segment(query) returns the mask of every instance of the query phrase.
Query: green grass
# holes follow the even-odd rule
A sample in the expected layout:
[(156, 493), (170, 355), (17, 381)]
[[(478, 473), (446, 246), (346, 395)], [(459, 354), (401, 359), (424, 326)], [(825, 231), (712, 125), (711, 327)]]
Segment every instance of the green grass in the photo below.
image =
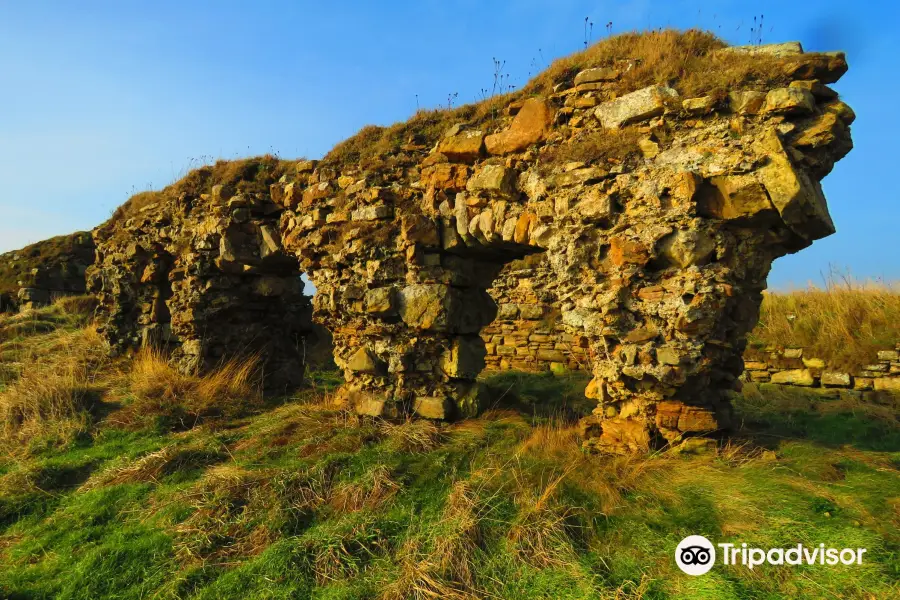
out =
[[(731, 445), (700, 455), (665, 453), (643, 458), (585, 457), (571, 440), (571, 427), (536, 411), (494, 410), (481, 418), (443, 426), (421, 421), (390, 425), (361, 419), (305, 396), (286, 400), (242, 419), (205, 424), (179, 434), (155, 429), (124, 430), (104, 421), (64, 446), (38, 447), (0, 460), (0, 596), (12, 598), (464, 598), (884, 598), (900, 592), (900, 442), (897, 425), (879, 407), (826, 404), (819, 399), (760, 394), (750, 389), (735, 406), (745, 425)], [(678, 571), (671, 556), (678, 541), (689, 533), (765, 547), (803, 543), (868, 548), (865, 565), (857, 567), (809, 567), (715, 568), (705, 577), (691, 578)], [(514, 407), (565, 397), (581, 383), (539, 375), (509, 374), (487, 380)]]
[[(420, 421), (388, 423), (359, 418), (324, 401), (340, 380), (333, 371), (310, 372), (311, 389), (293, 398), (268, 399), (239, 414), (201, 420), (186, 430), (158, 426), (153, 419), (127, 418), (137, 398), (126, 363), (110, 363), (98, 377), (105, 409), (85, 416), (76, 432), (62, 436), (51, 426), (24, 445), (6, 442), (0, 455), (0, 597), (19, 598), (538, 598), (883, 598), (900, 593), (900, 433), (895, 402), (879, 405), (750, 384), (734, 402), (740, 427), (730, 443), (702, 454), (659, 453), (647, 458), (582, 455), (574, 422), (592, 407), (583, 398), (585, 376), (502, 372), (482, 380), (492, 401), (485, 416), (449, 425)], [(676, 544), (689, 533), (762, 547), (819, 544), (868, 548), (865, 565), (854, 567), (715, 568), (705, 577), (691, 578), (676, 569), (672, 556)], [(53, 359), (84, 321), (56, 305), (30, 317), (49, 326), (14, 328), (12, 351), (25, 362)]]

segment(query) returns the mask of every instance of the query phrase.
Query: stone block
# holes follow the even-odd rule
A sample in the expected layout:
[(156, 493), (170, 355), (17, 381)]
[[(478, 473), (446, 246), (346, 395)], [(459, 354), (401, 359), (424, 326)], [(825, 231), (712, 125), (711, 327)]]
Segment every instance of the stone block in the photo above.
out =
[(772, 373), (770, 381), (774, 384), (785, 384), (801, 386), (813, 386), (815, 382), (814, 377), (808, 369), (793, 369), (795, 370), (780, 371)]
[(769, 91), (766, 97), (765, 111), (779, 114), (796, 115), (812, 113), (815, 109), (815, 99), (810, 91), (802, 88), (792, 87), (786, 88), (779, 88)]
[(849, 373), (832, 371), (824, 371), (822, 374), (820, 379), (823, 386), (830, 387), (850, 387), (853, 382)]
[(874, 390), (895, 393), (900, 393), (900, 377), (880, 377), (874, 379)]
[(618, 128), (624, 125), (656, 116), (662, 115), (666, 108), (667, 103), (674, 103), (678, 98), (678, 93), (673, 89), (658, 85), (653, 85), (625, 95), (609, 102), (604, 103), (597, 107), (594, 114), (604, 128)]
[(414, 400), (413, 409), (418, 416), (429, 419), (441, 420), (445, 420), (451, 417), (454, 404), (448, 397), (418, 397)]
[(446, 137), (440, 141), (437, 147), (437, 152), (445, 155), (450, 161), (457, 162), (470, 163), (476, 160), (482, 155), (484, 146), (484, 132), (477, 130), (466, 130), (456, 134)]
[(542, 97), (533, 97), (526, 100), (514, 118), (509, 128), (496, 134), (488, 135), (484, 140), (485, 146), (489, 154), (496, 155), (502, 155), (521, 151), (543, 139), (548, 132), (552, 124), (554, 113), (552, 109)]
[(619, 72), (615, 69), (607, 67), (599, 67), (595, 68), (591, 68), (580, 71), (576, 76), (573, 83), (577, 86), (582, 84), (613, 81), (619, 78)]

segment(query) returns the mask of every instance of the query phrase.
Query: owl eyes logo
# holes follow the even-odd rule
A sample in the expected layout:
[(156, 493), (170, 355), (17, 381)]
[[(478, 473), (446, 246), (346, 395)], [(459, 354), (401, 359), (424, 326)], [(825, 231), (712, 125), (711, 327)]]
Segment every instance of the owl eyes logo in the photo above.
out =
[(692, 546), (684, 548), (681, 552), (681, 562), (687, 565), (704, 565), (708, 563), (711, 557), (710, 550), (701, 546)]
[(682, 540), (678, 545), (675, 552), (675, 557), (676, 563), (681, 570), (686, 573), (693, 576), (701, 575), (706, 573), (711, 569), (715, 562), (715, 550), (713, 545), (706, 537), (695, 535), (691, 535)]

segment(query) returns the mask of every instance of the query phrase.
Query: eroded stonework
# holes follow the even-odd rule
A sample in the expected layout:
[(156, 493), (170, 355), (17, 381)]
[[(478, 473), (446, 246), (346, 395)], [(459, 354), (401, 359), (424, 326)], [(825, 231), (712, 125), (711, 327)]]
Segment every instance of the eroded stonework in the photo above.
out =
[(88, 288), (99, 297), (104, 320), (99, 330), (117, 352), (149, 345), (171, 349), (174, 361), (185, 371), (207, 368), (234, 357), (260, 353), (264, 359), (266, 380), (269, 386), (284, 389), (302, 382), (304, 340), (310, 330), (311, 304), (304, 292), (296, 260), (282, 250), (278, 230), (279, 209), (266, 194), (241, 193), (227, 185), (213, 185), (209, 193), (193, 197), (183, 193), (172, 202), (152, 203), (134, 211), (135, 215), (109, 222), (93, 231), (97, 246), (96, 264), (88, 271)]
[[(603, 88), (618, 72), (588, 73), (549, 96), (516, 100), (501, 119), (456, 124), (431, 148), (411, 140), (376, 169), (329, 161), (303, 161), (264, 192), (249, 196), (214, 189), (206, 198), (183, 198), (98, 235), (98, 264), (93, 281), (111, 318), (105, 332), (119, 346), (157, 337), (175, 345), (177, 357), (191, 364), (209, 363), (254, 341), (287, 372), (303, 368), (286, 339), (305, 333), (308, 314), (296, 275), (305, 271), (315, 283), (314, 318), (333, 334), (335, 360), (347, 378), (339, 396), (364, 415), (397, 416), (411, 411), (432, 419), (477, 414), (483, 400), (476, 378), (485, 366), (486, 348), (482, 333), (497, 317), (497, 305), (487, 290), (508, 298), (532, 295), (542, 314), (506, 316), (547, 324), (572, 348), (543, 348), (551, 359), (574, 357), (594, 374), (587, 393), (599, 406), (582, 424), (587, 446), (612, 452), (643, 451), (682, 437), (726, 430), (730, 422), (729, 394), (741, 373), (745, 336), (755, 324), (771, 261), (835, 232), (819, 182), (851, 147), (848, 127), (854, 114), (825, 84), (836, 81), (847, 68), (842, 54), (793, 54), (782, 65), (791, 83), (768, 89), (733, 89), (728, 96), (683, 98), (673, 89), (658, 84), (615, 98)], [(607, 135), (634, 141), (634, 150), (623, 160), (587, 155), (587, 160), (567, 160), (568, 150), (578, 145), (582, 154)], [(538, 286), (517, 290), (516, 265), (539, 265)], [(495, 355), (517, 351), (502, 331), (488, 338)]]

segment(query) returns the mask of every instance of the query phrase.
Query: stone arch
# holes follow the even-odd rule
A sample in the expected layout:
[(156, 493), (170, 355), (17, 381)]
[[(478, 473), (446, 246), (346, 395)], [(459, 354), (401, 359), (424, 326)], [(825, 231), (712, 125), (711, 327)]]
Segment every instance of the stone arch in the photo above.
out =
[(149, 345), (164, 348), (181, 371), (189, 372), (202, 371), (230, 359), (259, 355), (266, 388), (276, 393), (295, 388), (303, 379), (303, 340), (310, 330), (311, 302), (303, 293), (302, 270), (296, 257), (283, 251), (278, 226), (279, 210), (267, 193), (237, 193), (231, 186), (215, 185), (208, 194), (192, 195), (183, 192), (173, 200), (151, 204), (133, 212), (131, 216), (114, 219), (93, 232), (98, 241), (97, 260), (88, 273), (88, 288), (100, 298), (102, 321), (100, 329), (114, 352), (130, 351)]

